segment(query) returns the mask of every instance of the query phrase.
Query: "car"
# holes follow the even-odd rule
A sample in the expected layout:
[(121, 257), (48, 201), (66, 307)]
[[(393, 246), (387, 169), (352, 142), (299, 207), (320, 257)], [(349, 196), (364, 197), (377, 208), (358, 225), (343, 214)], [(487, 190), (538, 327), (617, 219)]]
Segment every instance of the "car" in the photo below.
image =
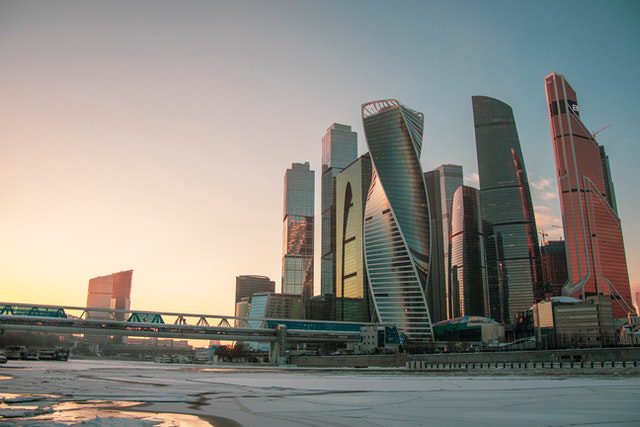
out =
[(0, 355), (0, 364), (4, 364), (7, 363), (7, 359), (4, 355)]

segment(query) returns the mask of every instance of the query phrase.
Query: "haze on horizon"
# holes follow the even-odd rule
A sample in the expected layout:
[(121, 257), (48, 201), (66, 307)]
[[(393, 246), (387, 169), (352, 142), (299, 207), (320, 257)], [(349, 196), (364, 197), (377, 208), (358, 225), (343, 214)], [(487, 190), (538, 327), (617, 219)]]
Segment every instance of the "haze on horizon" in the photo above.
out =
[(640, 125), (635, 104), (639, 94), (640, 4), (634, 1), (444, 2), (292, 2), (111, 1), (24, 1), (0, 2), (0, 286), (3, 301), (85, 305), (88, 278), (133, 268), (132, 308), (233, 314), (235, 275), (266, 274), (280, 286), (283, 175), (292, 162), (309, 161), (316, 174), (316, 289), (319, 293), (319, 274), (321, 136), (333, 122), (351, 125), (358, 134), (359, 154), (366, 152), (360, 117), (360, 104), (374, 99), (395, 98), (426, 115), (422, 163), (426, 171), (446, 162), (462, 164), (469, 184), (478, 185), (471, 95), (496, 97), (512, 106), (534, 197), (538, 226), (557, 239), (561, 224), (543, 78), (552, 71), (564, 74), (578, 93), (582, 120), (594, 130), (612, 124), (597, 137), (610, 158), (633, 292), (640, 290), (640, 201), (637, 193)]

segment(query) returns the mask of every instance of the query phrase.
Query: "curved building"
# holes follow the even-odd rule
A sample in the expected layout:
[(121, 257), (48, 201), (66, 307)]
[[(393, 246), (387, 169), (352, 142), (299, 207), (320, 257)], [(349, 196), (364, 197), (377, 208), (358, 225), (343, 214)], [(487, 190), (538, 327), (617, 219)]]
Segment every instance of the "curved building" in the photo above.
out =
[(365, 204), (364, 235), (365, 262), (371, 295), (379, 321), (384, 324), (397, 326), (411, 341), (420, 342), (433, 340), (433, 332), (425, 294), (429, 270), (430, 237), (429, 232), (429, 210), (422, 170), (419, 158), (421, 150), (424, 119), (423, 114), (409, 109), (395, 100), (379, 100), (362, 105), (363, 124), (373, 166), (372, 177)]
[(488, 289), (484, 248), (484, 238), (482, 232), (480, 210), (480, 195), (479, 190), (468, 186), (461, 186), (454, 192), (451, 213), (451, 238), (450, 242), (451, 264), (450, 278), (451, 278), (453, 317), (468, 316), (485, 316), (488, 311), (488, 302), (486, 297)]
[(485, 238), (489, 292), (489, 316), (504, 323), (510, 323), (518, 312), (529, 309), (542, 289), (542, 275), (536, 225), (527, 177), (513, 113), (510, 106), (496, 99), (483, 96), (472, 97), (480, 187), (481, 209), (483, 232)]
[(576, 93), (562, 75), (553, 73), (545, 78), (545, 83), (556, 164), (556, 168), (566, 244), (569, 281), (563, 288), (563, 294), (568, 296), (579, 295), (584, 299), (591, 295), (611, 295), (613, 311), (617, 319), (635, 311), (632, 305), (631, 294), (621, 223), (616, 211), (615, 200), (608, 160), (603, 147), (599, 145), (580, 119)]

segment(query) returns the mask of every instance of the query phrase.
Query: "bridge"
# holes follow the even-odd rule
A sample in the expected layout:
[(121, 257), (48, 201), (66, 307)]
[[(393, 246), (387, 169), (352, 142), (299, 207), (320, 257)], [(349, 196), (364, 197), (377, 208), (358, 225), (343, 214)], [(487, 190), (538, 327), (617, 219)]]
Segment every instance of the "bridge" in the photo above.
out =
[(370, 323), (336, 322), (309, 320), (254, 318), (175, 312), (146, 311), (18, 303), (8, 303), (0, 302), (0, 334), (6, 331), (23, 331), (71, 334), (168, 338), (262, 342), (269, 343), (269, 361), (276, 364), (279, 357), (283, 356), (288, 343), (333, 342), (337, 343), (360, 342), (362, 338), (362, 326), (376, 326)]

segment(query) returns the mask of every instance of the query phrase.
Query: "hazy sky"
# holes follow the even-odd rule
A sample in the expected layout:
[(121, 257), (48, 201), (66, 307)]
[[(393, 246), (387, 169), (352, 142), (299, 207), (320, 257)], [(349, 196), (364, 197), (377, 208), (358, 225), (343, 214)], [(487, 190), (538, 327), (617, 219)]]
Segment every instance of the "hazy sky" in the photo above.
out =
[[(309, 161), (314, 169), (320, 171), (322, 134), (334, 122), (352, 125), (359, 135), (360, 154), (365, 151), (359, 108), (364, 101), (392, 97), (425, 114), (425, 137), (422, 159), (425, 170), (443, 163), (460, 163), (471, 184), (477, 171), (471, 95), (489, 95), (512, 105), (533, 190), (539, 227), (557, 236), (560, 224), (554, 164), (543, 81), (550, 71), (562, 72), (577, 91), (584, 123), (594, 130), (612, 124), (599, 138), (609, 154), (624, 233), (631, 281), (640, 288), (640, 233), (638, 188), (640, 150), (637, 105), (640, 93), (640, 4), (636, 1), (498, 1), (394, 2), (264, 1), (250, 2), (178, 1), (2, 1), (0, 10), (0, 300), (85, 305), (88, 278), (133, 268), (132, 307), (214, 313), (233, 313), (235, 275), (261, 273), (280, 283), (283, 173), (291, 163)], [(319, 213), (320, 176), (316, 175), (316, 217)], [(316, 261), (316, 293), (319, 287)]]

